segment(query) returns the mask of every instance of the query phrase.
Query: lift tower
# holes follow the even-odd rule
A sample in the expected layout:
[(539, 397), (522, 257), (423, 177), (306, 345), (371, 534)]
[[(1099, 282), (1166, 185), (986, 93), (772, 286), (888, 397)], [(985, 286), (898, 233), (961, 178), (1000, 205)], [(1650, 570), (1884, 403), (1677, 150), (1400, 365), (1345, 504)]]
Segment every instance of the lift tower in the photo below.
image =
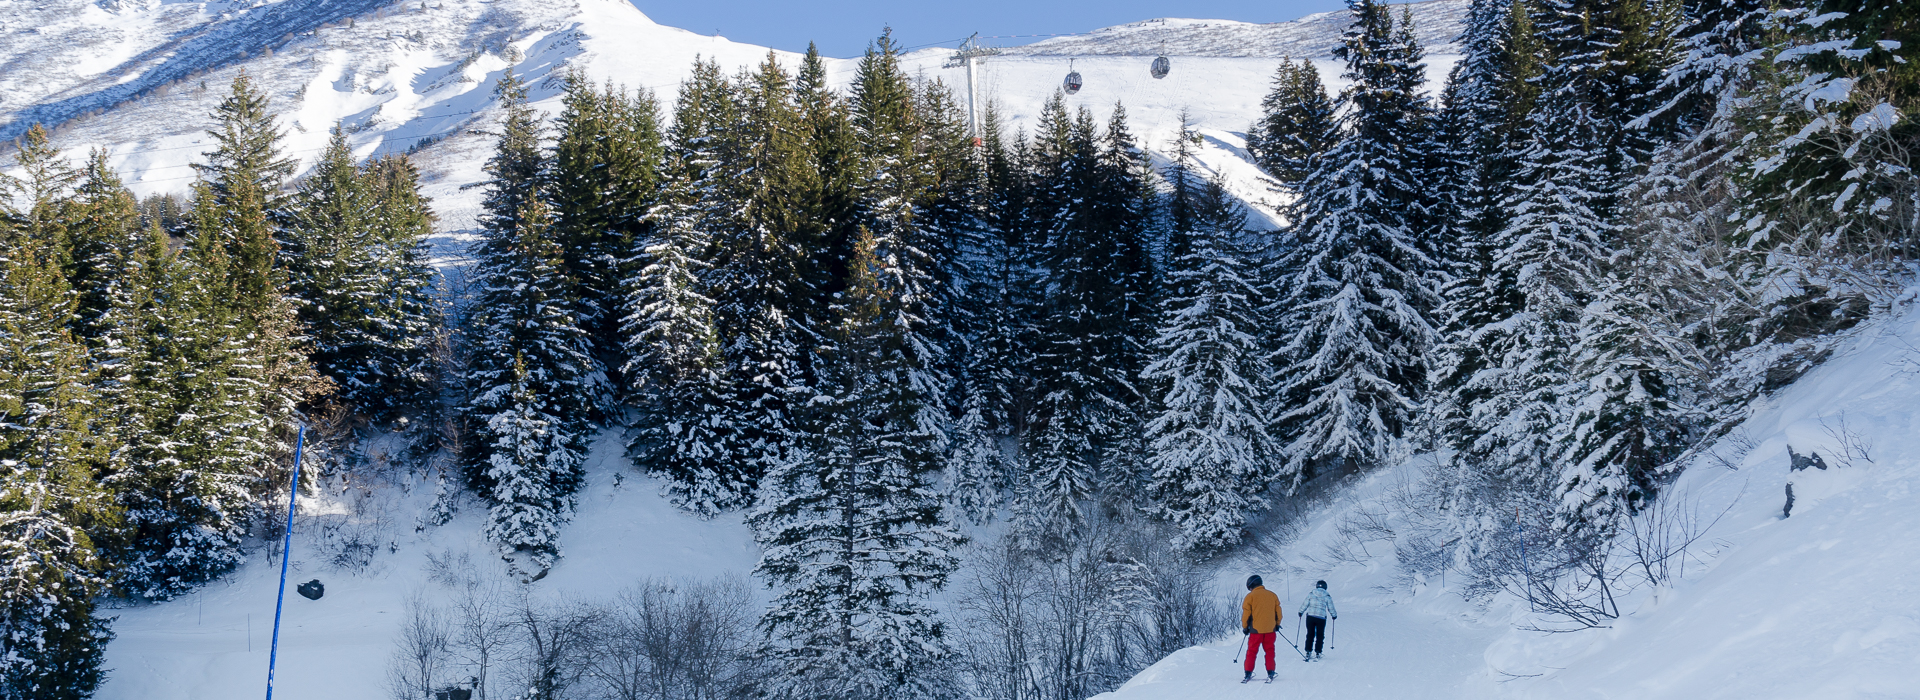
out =
[(977, 146), (981, 141), (980, 136), (978, 97), (978, 85), (976, 75), (976, 64), (980, 59), (1002, 53), (999, 48), (980, 44), (977, 32), (960, 44), (956, 52), (944, 66), (948, 68), (965, 66), (967, 78), (967, 113), (969, 134)]

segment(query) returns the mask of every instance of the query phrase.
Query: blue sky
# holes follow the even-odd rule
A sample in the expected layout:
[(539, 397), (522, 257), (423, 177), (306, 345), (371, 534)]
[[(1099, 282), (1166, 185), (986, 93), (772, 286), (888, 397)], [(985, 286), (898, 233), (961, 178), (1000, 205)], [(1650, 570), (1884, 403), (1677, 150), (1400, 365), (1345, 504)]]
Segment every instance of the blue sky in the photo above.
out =
[[(906, 46), (948, 45), (977, 31), (983, 36), (1069, 33), (1160, 17), (1228, 19), (1252, 22), (1277, 22), (1344, 7), (1344, 0), (1076, 0), (976, 0), (969, 2), (943, 0), (631, 0), (654, 21), (703, 34), (718, 33), (728, 39), (790, 51), (804, 51), (810, 40), (818, 42), (824, 54), (837, 57), (857, 56), (884, 26), (893, 26), (895, 36)], [(1010, 38), (991, 40), (1002, 45), (1029, 43), (1038, 39)]]

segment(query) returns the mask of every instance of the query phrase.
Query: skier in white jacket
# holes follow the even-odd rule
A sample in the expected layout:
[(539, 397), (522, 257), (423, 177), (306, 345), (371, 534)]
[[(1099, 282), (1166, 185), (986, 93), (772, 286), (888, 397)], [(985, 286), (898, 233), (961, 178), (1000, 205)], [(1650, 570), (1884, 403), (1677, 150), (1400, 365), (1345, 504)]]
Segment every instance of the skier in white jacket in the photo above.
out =
[(1337, 619), (1337, 611), (1327, 589), (1327, 584), (1324, 580), (1316, 581), (1316, 588), (1312, 590), (1301, 609), (1301, 613), (1304, 617), (1306, 628), (1303, 650), (1312, 661), (1321, 658), (1326, 629), (1328, 619)]

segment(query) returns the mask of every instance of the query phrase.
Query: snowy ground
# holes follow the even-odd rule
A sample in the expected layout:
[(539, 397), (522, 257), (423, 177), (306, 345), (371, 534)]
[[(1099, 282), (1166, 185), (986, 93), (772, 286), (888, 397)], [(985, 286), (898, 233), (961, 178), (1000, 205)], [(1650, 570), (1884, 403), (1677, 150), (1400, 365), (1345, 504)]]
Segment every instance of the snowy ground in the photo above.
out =
[[(303, 502), (306, 523), (297, 525), (274, 695), (288, 700), (385, 699), (386, 670), (410, 595), (442, 605), (452, 592), (430, 579), (432, 557), (471, 564), (485, 574), (507, 580), (492, 546), (479, 536), (484, 510), (470, 505), (447, 525), (414, 530), (413, 522), (432, 502), (432, 487), (423, 487), (394, 502), (373, 505), (366, 512), (387, 518), (377, 530), (382, 550), (367, 570), (354, 574), (318, 560), (331, 550), (316, 528), (323, 514), (341, 507), (337, 495)], [(703, 578), (747, 574), (760, 555), (748, 530), (737, 517), (705, 521), (686, 515), (660, 497), (658, 482), (631, 474), (617, 438), (598, 442), (577, 515), (565, 532), (563, 560), (534, 589), (544, 600), (604, 600), (623, 588), (650, 577)], [(114, 611), (117, 639), (108, 646), (109, 681), (96, 697), (100, 700), (191, 700), (251, 697), (263, 692), (279, 564), (259, 554), (237, 572), (195, 594), (168, 603)], [(313, 602), (296, 595), (291, 586), (315, 578), (326, 584), (325, 597)]]
[[(1666, 497), (1710, 519), (1725, 512), (1685, 563), (1680, 581), (1664, 589), (1627, 591), (1620, 602), (1623, 615), (1608, 628), (1554, 635), (1518, 629), (1546, 621), (1527, 612), (1525, 602), (1502, 598), (1482, 609), (1466, 605), (1439, 581), (1425, 581), (1411, 592), (1394, 580), (1389, 542), (1371, 544), (1378, 557), (1363, 564), (1321, 565), (1339, 519), (1417, 473), (1413, 465), (1376, 473), (1340, 493), (1296, 543), (1268, 557), (1246, 559), (1220, 575), (1223, 589), (1259, 571), (1292, 613), (1314, 578), (1328, 579), (1341, 613), (1336, 644), (1321, 663), (1282, 662), (1275, 686), (1238, 686), (1239, 667), (1230, 664), (1240, 638), (1177, 652), (1100, 700), (1176, 700), (1247, 697), (1615, 699), (1789, 698), (1864, 699), (1920, 698), (1920, 410), (1920, 311), (1909, 309), (1854, 333), (1832, 360), (1764, 402), (1747, 423), (1681, 476)], [(1788, 473), (1788, 444), (1801, 454), (1817, 451), (1832, 468)], [(1781, 518), (1785, 484), (1792, 481), (1797, 499), (1791, 518)]]

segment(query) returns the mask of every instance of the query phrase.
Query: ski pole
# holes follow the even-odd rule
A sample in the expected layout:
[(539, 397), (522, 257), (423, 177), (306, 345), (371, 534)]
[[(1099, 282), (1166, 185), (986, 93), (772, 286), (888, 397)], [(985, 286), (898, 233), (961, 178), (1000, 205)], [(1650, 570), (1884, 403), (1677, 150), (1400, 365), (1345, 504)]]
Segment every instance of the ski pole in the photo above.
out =
[(1334, 643), (1337, 638), (1337, 616), (1331, 621), (1332, 629), (1329, 636), (1329, 647), (1337, 649), (1337, 644)]
[(1289, 639), (1285, 637), (1284, 632), (1280, 627), (1276, 626), (1276, 632), (1282, 639), (1287, 641), (1289, 645), (1295, 649), (1297, 653), (1301, 654), (1304, 660), (1306, 658), (1305, 653), (1300, 650), (1299, 646), (1295, 644)]
[(1240, 655), (1248, 645), (1248, 641), (1250, 638), (1250, 634), (1243, 635), (1243, 642), (1236, 651), (1236, 655), (1233, 660), (1233, 663), (1238, 664), (1240, 661)]

